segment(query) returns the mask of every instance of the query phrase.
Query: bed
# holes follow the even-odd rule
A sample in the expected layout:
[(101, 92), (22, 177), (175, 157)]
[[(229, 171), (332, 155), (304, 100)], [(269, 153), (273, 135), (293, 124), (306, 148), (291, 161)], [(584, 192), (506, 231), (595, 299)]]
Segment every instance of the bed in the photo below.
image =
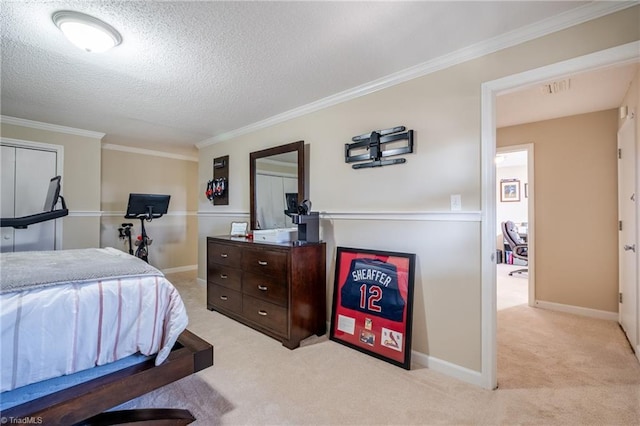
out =
[[(33, 416), (42, 418), (46, 424), (73, 424), (96, 415), (109, 408), (212, 365), (213, 361), (213, 347), (186, 329), (188, 319), (184, 305), (177, 291), (161, 272), (141, 260), (113, 248), (38, 252), (6, 253), (0, 254), (0, 348), (1, 354), (0, 397), (3, 401), (28, 389), (40, 387), (44, 383), (54, 391), (49, 393), (32, 393), (12, 407), (3, 407), (2, 416), (18, 418)], [(48, 383), (71, 378), (71, 383), (62, 388)], [(174, 409), (159, 414), (181, 417), (187, 415)], [(159, 413), (143, 412), (143, 417)]]

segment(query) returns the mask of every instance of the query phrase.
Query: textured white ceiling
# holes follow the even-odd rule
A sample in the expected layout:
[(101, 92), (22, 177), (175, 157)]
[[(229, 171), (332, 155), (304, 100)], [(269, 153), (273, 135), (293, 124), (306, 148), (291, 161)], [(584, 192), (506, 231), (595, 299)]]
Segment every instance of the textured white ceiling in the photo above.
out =
[[(1, 110), (3, 115), (107, 133), (104, 142), (177, 152), (193, 150), (195, 144), (462, 49), (583, 6), (585, 2), (538, 1), (500, 2), (196, 2), (172, 1), (4, 1), (0, 9), (1, 29)], [(119, 30), (124, 42), (106, 54), (87, 54), (68, 43), (51, 21), (51, 15), (57, 10), (76, 10), (104, 20)]]

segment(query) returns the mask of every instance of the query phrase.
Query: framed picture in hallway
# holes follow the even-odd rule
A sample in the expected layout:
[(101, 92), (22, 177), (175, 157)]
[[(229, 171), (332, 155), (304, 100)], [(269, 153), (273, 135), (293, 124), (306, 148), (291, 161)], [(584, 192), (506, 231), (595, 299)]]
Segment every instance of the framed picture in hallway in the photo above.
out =
[(500, 183), (500, 202), (516, 202), (520, 201), (520, 181), (517, 179), (503, 179)]
[(382, 251), (341, 247), (337, 247), (337, 251), (330, 334), (330, 339), (354, 349), (391, 363), (410, 370), (411, 340), (415, 260), (415, 254)]

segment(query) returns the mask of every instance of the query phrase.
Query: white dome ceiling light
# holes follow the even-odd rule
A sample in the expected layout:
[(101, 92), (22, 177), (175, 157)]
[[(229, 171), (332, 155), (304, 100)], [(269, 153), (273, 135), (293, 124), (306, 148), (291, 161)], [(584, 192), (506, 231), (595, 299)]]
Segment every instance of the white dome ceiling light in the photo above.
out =
[(52, 14), (52, 19), (55, 24), (63, 33), (71, 43), (88, 52), (104, 52), (118, 45), (122, 42), (122, 38), (118, 31), (108, 24), (94, 17), (79, 12), (71, 11), (59, 11)]

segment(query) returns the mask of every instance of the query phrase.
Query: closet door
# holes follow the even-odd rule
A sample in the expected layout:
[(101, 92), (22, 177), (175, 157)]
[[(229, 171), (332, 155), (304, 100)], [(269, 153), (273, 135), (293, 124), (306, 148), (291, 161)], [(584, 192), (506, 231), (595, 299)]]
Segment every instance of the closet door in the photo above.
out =
[[(3, 217), (20, 217), (42, 212), (50, 180), (57, 174), (57, 152), (38, 149), (24, 148), (7, 145), (2, 145), (2, 186), (1, 213)], [(36, 224), (30, 225), (25, 229), (2, 228), (1, 251), (55, 250), (56, 221), (47, 221)]]
[[(17, 148), (16, 150), (15, 217), (19, 217), (43, 212), (44, 205), (49, 185), (50, 179), (56, 175), (56, 152)], [(28, 228), (15, 230), (14, 245), (14, 251), (43, 250), (55, 250), (55, 228), (56, 222), (52, 220), (28, 226)]]
[[(4, 218), (9, 218), (14, 217), (15, 175), (15, 147), (3, 146), (0, 146), (0, 166), (2, 171), (2, 175), (0, 181), (0, 216)], [(9, 227), (0, 228), (0, 252), (14, 252), (14, 229)]]

